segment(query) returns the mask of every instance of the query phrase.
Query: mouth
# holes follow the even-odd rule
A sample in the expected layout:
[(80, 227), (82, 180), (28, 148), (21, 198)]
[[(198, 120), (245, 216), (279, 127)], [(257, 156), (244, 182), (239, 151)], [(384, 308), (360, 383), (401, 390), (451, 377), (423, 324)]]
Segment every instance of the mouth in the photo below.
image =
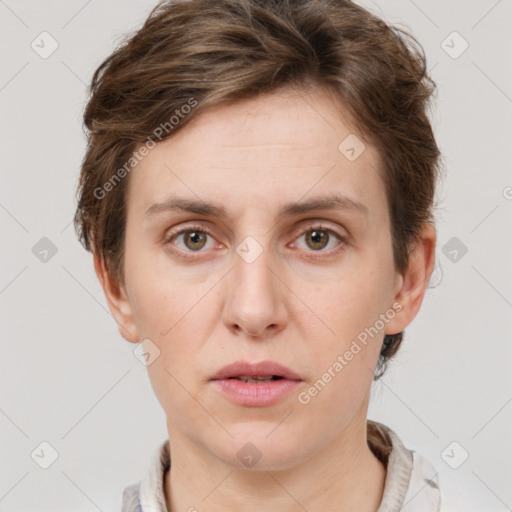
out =
[(284, 377), (276, 375), (271, 375), (273, 376), (243, 376), (229, 377), (228, 380), (229, 380), (233, 379), (242, 381), (248, 383), (256, 383), (267, 382), (284, 379)]
[(251, 363), (244, 361), (238, 361), (225, 366), (212, 376), (210, 380), (216, 380), (237, 379), (246, 382), (256, 383), (287, 379), (288, 380), (300, 381), (303, 380), (300, 375), (289, 368), (274, 361), (269, 360), (256, 363)]
[(254, 364), (240, 361), (226, 366), (214, 375), (210, 380), (216, 389), (227, 399), (238, 406), (249, 407), (267, 407), (277, 404), (291, 394), (303, 381), (299, 374), (276, 362), (266, 361)]

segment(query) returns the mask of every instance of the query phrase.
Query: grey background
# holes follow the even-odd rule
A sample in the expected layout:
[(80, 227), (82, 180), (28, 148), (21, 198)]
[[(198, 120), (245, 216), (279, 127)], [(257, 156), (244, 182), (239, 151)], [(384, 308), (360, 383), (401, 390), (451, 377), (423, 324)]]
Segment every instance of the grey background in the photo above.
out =
[[(75, 190), (85, 145), (80, 118), (87, 98), (86, 86), (96, 68), (125, 33), (137, 29), (155, 2), (147, 0), (0, 1), (0, 174), (0, 219), (2, 236), (0, 275), (1, 354), (0, 361), (0, 511), (70, 511), (119, 510), (123, 488), (143, 477), (156, 447), (166, 438), (165, 418), (149, 384), (145, 368), (132, 354), (134, 347), (119, 335), (93, 270), (91, 256), (78, 244), (71, 222), (75, 206)], [(445, 178), (439, 191), (437, 270), (420, 313), (406, 333), (406, 342), (381, 383), (375, 386), (369, 416), (388, 425), (400, 435), (406, 446), (424, 455), (441, 473), (464, 478), (476, 497), (474, 510), (512, 510), (511, 460), (512, 452), (511, 320), (512, 316), (512, 194), (511, 151), (512, 77), (510, 62), (512, 46), (512, 2), (508, 0), (455, 1), (397, 0), (361, 3), (389, 21), (409, 28), (426, 50), (430, 69), (439, 89), (433, 122), (444, 159)], [(30, 455), (45, 440), (58, 452), (58, 459), (47, 469), (42, 469)], [(455, 30), (470, 44), (458, 59), (448, 55), (440, 44)], [(30, 46), (46, 30), (60, 45), (48, 59), (41, 58)], [(441, 453), (455, 440), (470, 456), (458, 469), (450, 468)], [(46, 236), (58, 251), (43, 263), (32, 250)], [(461, 48), (461, 40), (447, 39), (453, 53)]]

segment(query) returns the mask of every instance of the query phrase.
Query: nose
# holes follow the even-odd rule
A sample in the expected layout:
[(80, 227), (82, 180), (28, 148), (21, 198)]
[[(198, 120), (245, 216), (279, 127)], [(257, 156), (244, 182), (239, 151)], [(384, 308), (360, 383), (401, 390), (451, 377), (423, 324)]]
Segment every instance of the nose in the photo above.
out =
[(237, 254), (234, 257), (234, 267), (227, 277), (227, 282), (225, 283), (226, 299), (222, 313), (222, 320), (232, 332), (239, 335), (243, 333), (254, 338), (264, 338), (276, 334), (284, 329), (288, 320), (285, 294), (287, 289), (282, 282), (275, 264), (270, 256), (270, 249), (266, 249), (253, 261), (249, 262)]

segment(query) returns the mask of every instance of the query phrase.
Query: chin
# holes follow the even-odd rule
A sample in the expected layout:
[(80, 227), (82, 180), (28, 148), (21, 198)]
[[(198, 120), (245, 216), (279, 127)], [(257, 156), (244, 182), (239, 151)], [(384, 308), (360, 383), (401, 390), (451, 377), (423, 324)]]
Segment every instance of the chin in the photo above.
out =
[(275, 422), (269, 427), (267, 422), (264, 428), (257, 429), (253, 426), (245, 424), (245, 428), (239, 428), (236, 436), (231, 429), (230, 431), (234, 437), (229, 439), (227, 446), (217, 446), (217, 450), (211, 450), (215, 455), (226, 463), (240, 469), (245, 469), (255, 471), (278, 471), (290, 469), (308, 458), (308, 451), (304, 444), (304, 440), (298, 438), (286, 429), (277, 432), (282, 426), (276, 427)]

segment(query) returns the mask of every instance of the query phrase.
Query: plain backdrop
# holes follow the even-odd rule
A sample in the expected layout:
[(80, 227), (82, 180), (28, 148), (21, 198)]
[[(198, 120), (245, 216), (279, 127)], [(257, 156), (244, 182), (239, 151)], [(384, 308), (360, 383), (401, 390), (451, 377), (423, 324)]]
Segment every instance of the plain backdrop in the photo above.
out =
[[(85, 144), (81, 118), (92, 73), (126, 33), (137, 29), (156, 2), (147, 0), (0, 1), (0, 174), (1, 263), (0, 268), (0, 511), (119, 511), (123, 487), (143, 477), (156, 448), (166, 437), (165, 417), (153, 393), (144, 367), (133, 355), (134, 346), (120, 336), (95, 275), (90, 254), (79, 245), (71, 223), (75, 207), (75, 191)], [(430, 69), (439, 89), (432, 120), (443, 156), (445, 178), (439, 190), (437, 265), (431, 288), (427, 292), (421, 312), (407, 331), (402, 348), (381, 382), (373, 388), (369, 417), (392, 427), (407, 447), (423, 454), (439, 471), (462, 475), (479, 497), (474, 510), (512, 510), (512, 354), (511, 333), (512, 305), (512, 170), (512, 71), (512, 2), (504, 0), (454, 1), (390, 0), (361, 3), (387, 20), (411, 31), (425, 48)], [(56, 40), (58, 48), (45, 59), (32, 46), (44, 36), (46, 52)], [(53, 465), (43, 470), (36, 456), (42, 450), (47, 458), (59, 454)], [(468, 457), (456, 470), (449, 466), (446, 453), (459, 460)], [(41, 247), (47, 248), (47, 261), (41, 261)]]

